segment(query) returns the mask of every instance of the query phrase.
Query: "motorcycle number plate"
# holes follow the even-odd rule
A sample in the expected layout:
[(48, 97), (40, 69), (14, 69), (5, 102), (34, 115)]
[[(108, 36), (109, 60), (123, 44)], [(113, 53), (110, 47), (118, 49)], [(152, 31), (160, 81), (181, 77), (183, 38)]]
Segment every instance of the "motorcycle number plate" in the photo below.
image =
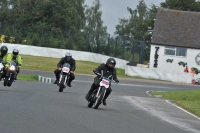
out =
[(102, 81), (100, 83), (101, 86), (105, 86), (106, 88), (109, 87), (109, 81), (104, 79), (102, 79)]
[(67, 73), (71, 70), (67, 67), (63, 67), (62, 70), (63, 72)]

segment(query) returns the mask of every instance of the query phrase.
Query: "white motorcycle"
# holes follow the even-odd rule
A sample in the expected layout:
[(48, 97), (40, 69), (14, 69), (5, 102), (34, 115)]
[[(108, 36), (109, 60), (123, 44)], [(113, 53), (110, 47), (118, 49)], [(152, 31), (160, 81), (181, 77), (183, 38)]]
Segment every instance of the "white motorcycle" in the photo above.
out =
[(112, 81), (115, 83), (117, 83), (113, 80), (108, 79), (113, 75), (111, 75), (107, 78), (102, 76), (101, 74), (97, 73), (97, 75), (101, 77), (101, 79), (100, 77), (101, 81), (99, 85), (100, 85), (99, 88), (95, 89), (90, 96), (88, 102), (88, 107), (92, 108), (90, 107), (94, 106), (94, 109), (97, 109), (101, 103), (102, 103), (106, 93), (107, 89), (109, 88)]
[(62, 69), (60, 75), (59, 81), (58, 84), (59, 88), (59, 92), (63, 92), (63, 90), (67, 85), (68, 80), (69, 82), (70, 73), (70, 69), (71, 67), (69, 63), (65, 63), (62, 67)]
[(2, 62), (0, 64), (0, 79), (2, 79), (3, 74), (3, 70), (4, 66)]

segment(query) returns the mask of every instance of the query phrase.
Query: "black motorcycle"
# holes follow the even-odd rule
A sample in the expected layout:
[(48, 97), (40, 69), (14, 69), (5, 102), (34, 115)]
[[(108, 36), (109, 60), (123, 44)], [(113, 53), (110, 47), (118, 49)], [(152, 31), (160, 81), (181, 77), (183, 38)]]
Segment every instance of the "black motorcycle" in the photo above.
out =
[(12, 84), (16, 76), (16, 73), (17, 65), (16, 61), (12, 60), (11, 62), (11, 66), (9, 68), (9, 76), (6, 78), (4, 78), (4, 86), (6, 86), (10, 87)]
[(67, 85), (68, 79), (69, 81), (70, 73), (70, 69), (71, 67), (69, 63), (65, 63), (62, 67), (61, 74), (60, 72), (60, 77), (58, 83), (59, 88), (59, 92), (63, 92), (63, 90)]
[(99, 73), (96, 74), (100, 77), (101, 80), (99, 88), (95, 89), (90, 96), (88, 102), (88, 107), (90, 107), (90, 109), (93, 105), (94, 109), (97, 109), (101, 103), (102, 103), (105, 96), (107, 90), (110, 86), (112, 81), (115, 83), (117, 83), (113, 80), (108, 79), (112, 76), (111, 74), (108, 78), (104, 77)]

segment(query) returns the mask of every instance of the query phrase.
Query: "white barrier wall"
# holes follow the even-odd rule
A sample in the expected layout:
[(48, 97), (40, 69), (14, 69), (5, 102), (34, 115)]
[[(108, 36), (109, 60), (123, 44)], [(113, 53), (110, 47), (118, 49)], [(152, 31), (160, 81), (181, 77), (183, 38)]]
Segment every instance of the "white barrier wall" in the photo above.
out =
[(142, 68), (138, 67), (130, 66), (127, 65), (125, 69), (125, 74), (131, 76), (139, 76), (139, 77), (155, 79), (164, 80), (175, 82), (184, 83), (191, 83), (193, 78), (193, 75), (189, 73), (182, 73), (181, 71), (181, 73), (169, 71), (167, 71), (151, 68)]
[[(64, 49), (49, 48), (45, 47), (39, 47), (27, 45), (16, 44), (2, 43), (1, 42), (1, 46), (3, 45), (7, 46), (9, 50), (9, 51), (7, 52), (12, 53), (12, 50), (16, 48), (19, 50), (20, 54), (36, 56), (41, 56), (48, 57), (59, 58), (64, 57), (64, 56), (67, 51), (71, 52), (74, 59), (76, 60), (89, 61), (99, 63), (106, 63), (107, 59), (111, 57), (99, 54), (87, 52), (80, 51), (76, 51)], [(115, 58), (117, 63), (116, 66), (118, 68), (126, 69), (125, 68), (125, 67), (128, 62), (128, 61), (116, 58)]]
[[(47, 57), (60, 58), (64, 56), (67, 51), (70, 51), (72, 54), (73, 58), (77, 60), (88, 61), (99, 63), (105, 63), (109, 56), (87, 52), (80, 51), (76, 51), (64, 49), (59, 49), (43, 47), (39, 47), (27, 45), (16, 44), (2, 43), (1, 46), (3, 45), (7, 46), (9, 50), (10, 51), (7, 52), (12, 53), (12, 50), (16, 48), (20, 51), (20, 54), (36, 56), (42, 56)], [(163, 70), (152, 68), (144, 68), (131, 66), (125, 65), (129, 62), (128, 61), (116, 58), (115, 58), (117, 63), (116, 67), (119, 68), (125, 69), (125, 74), (131, 76), (137, 76), (145, 78), (151, 78), (155, 79), (171, 81), (173, 82), (190, 83), (193, 78), (194, 77), (190, 74), (185, 73), (181, 72), (173, 72), (169, 70)], [(152, 63), (152, 59), (150, 63), (151, 65)], [(152, 55), (154, 53), (151, 53), (151, 57)], [(163, 65), (163, 67), (167, 67), (165, 66)]]

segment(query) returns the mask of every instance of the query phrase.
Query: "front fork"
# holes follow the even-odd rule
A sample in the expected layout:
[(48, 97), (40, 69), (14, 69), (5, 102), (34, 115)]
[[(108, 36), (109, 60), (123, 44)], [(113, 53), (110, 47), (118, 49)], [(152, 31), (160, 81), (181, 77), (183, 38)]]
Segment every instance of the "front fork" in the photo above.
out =
[(63, 75), (61, 74), (60, 73), (59, 83), (60, 85), (61, 80)]
[[(66, 82), (68, 78), (67, 74), (64, 78), (65, 78), (64, 82), (64, 86), (68, 86), (66, 84)], [(63, 77), (63, 76), (64, 75), (60, 74), (59, 83), (59, 85), (61, 81)]]
[[(99, 92), (100, 92), (102, 86), (100, 86), (96, 95), (96, 100), (99, 96)], [(101, 98), (102, 102), (101, 100), (102, 103), (105, 96), (107, 89), (107, 87), (104, 93), (102, 100)]]
[(12, 77), (12, 73), (10, 72), (8, 80), (9, 80), (9, 82)]

